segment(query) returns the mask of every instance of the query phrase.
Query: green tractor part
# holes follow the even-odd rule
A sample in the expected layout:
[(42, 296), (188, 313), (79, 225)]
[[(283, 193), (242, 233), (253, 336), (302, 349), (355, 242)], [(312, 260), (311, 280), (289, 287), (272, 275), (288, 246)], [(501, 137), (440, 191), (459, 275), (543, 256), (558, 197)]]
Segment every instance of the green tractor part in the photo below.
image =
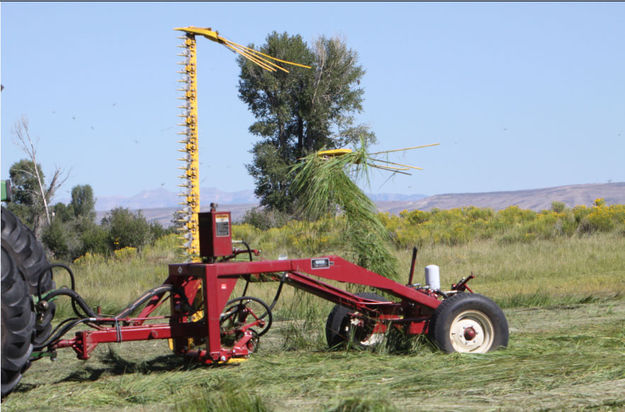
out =
[(7, 202), (11, 201), (11, 187), (10, 180), (2, 180), (1, 183), (1, 201), (6, 202)]

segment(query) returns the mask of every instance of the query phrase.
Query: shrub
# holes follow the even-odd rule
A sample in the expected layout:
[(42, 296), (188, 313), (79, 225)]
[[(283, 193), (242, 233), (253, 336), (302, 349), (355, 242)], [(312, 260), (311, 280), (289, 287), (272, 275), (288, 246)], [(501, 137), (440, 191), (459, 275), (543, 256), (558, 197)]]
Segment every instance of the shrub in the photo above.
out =
[(137, 248), (131, 247), (124, 247), (124, 248), (116, 250), (113, 253), (114, 258), (120, 261), (127, 261), (137, 256)]
[(284, 226), (292, 217), (292, 216), (286, 213), (275, 210), (268, 209), (257, 207), (248, 210), (243, 217), (241, 223), (251, 225), (262, 230)]
[(552, 211), (556, 213), (562, 213), (566, 208), (566, 204), (563, 202), (557, 201), (553, 201), (551, 204), (551, 211)]
[(133, 247), (140, 248), (151, 241), (151, 229), (150, 225), (140, 211), (135, 213), (125, 208), (120, 207), (112, 210), (109, 215), (102, 220), (102, 224), (108, 231), (108, 236), (111, 248), (115, 250), (127, 247)]
[(92, 224), (85, 228), (81, 235), (82, 245), (81, 255), (87, 253), (108, 254), (110, 251), (108, 232), (104, 227), (94, 224)]
[(54, 218), (51, 224), (45, 227), (42, 234), (42, 241), (54, 256), (55, 259), (70, 260), (80, 255), (79, 250), (81, 247), (79, 240), (71, 228), (69, 223), (65, 223), (59, 218)]
[(625, 232), (625, 205), (607, 205), (599, 198), (593, 207), (577, 206), (572, 209), (567, 209), (562, 202), (554, 202), (551, 209), (538, 212), (521, 209), (515, 205), (496, 212), (488, 208), (467, 207), (459, 209), (423, 211), (402, 211), (398, 217), (380, 213), (380, 219), (390, 234), (394, 244), (400, 248), (438, 244), (443, 244), (452, 246), (461, 245), (476, 239), (497, 239), (505, 243), (516, 242), (529, 242), (535, 239), (552, 239), (563, 236), (568, 237), (573, 236), (577, 233), (608, 232)]

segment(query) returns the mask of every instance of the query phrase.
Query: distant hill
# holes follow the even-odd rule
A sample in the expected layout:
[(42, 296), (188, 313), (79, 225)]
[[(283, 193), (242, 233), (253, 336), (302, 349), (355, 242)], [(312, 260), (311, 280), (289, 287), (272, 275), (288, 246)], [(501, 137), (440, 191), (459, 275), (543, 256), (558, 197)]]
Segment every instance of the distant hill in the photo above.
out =
[[(540, 189), (479, 193), (443, 194), (426, 197), (419, 194), (408, 195), (400, 194), (369, 194), (381, 211), (396, 214), (404, 210), (412, 210), (416, 209), (429, 211), (434, 208), (447, 209), (469, 206), (484, 207), (500, 210), (515, 205), (523, 209), (538, 211), (550, 208), (553, 201), (564, 202), (569, 208), (578, 205), (591, 206), (596, 198), (604, 198), (607, 204), (625, 204), (625, 182), (620, 183), (571, 185)], [(149, 220), (158, 222), (164, 226), (169, 226), (180, 198), (164, 188), (142, 192), (130, 198), (110, 197), (98, 200), (96, 205), (98, 222), (111, 208), (122, 206), (134, 210), (142, 210), (143, 215)], [(259, 204), (252, 191), (226, 192), (213, 188), (202, 189), (201, 196), (202, 211), (208, 210), (210, 202), (217, 202), (222, 210), (231, 210), (233, 221), (239, 221), (247, 211)]]
[[(112, 196), (106, 197), (97, 197), (96, 202), (96, 210), (101, 211), (107, 211), (117, 207), (122, 207), (134, 210), (139, 210), (173, 208), (177, 208), (181, 198), (175, 193), (163, 188), (143, 191), (131, 197)], [(201, 197), (200, 202), (203, 205), (208, 205), (212, 202), (222, 205), (227, 205), (258, 204), (258, 200), (252, 190), (229, 192), (224, 191), (211, 187), (199, 189)], [(426, 197), (426, 195), (417, 194), (378, 193), (380, 194), (367, 194), (374, 202), (383, 201), (414, 201)]]
[(434, 208), (447, 209), (471, 206), (500, 210), (515, 205), (521, 208), (537, 211), (549, 209), (554, 201), (562, 202), (569, 207), (580, 205), (591, 206), (596, 198), (604, 198), (607, 204), (625, 204), (625, 182), (618, 183), (598, 184), (585, 184), (562, 186), (540, 189), (479, 193), (443, 194), (428, 197), (415, 201), (387, 202), (377, 202), (378, 208), (382, 211), (397, 214), (403, 210), (412, 210), (416, 209), (428, 211)]
[(368, 193), (367, 196), (376, 203), (381, 202), (407, 201), (414, 201), (428, 197), (424, 194), (406, 194), (388, 193), (384, 193), (372, 194)]
[[(182, 198), (175, 193), (163, 188), (143, 191), (136, 195), (129, 197), (112, 196), (96, 198), (96, 211), (107, 211), (118, 207), (122, 207), (134, 210), (143, 210), (159, 208), (177, 208)], [(215, 202), (219, 204), (256, 204), (258, 201), (254, 194), (253, 190), (230, 192), (223, 191), (212, 187), (200, 188), (200, 203), (208, 206), (211, 202)]]
[[(164, 227), (168, 227), (172, 225), (172, 221), (175, 211), (179, 209), (178, 207), (171, 207), (167, 208), (130, 209), (133, 210), (141, 210), (142, 215), (149, 221), (153, 222), (157, 222)], [(246, 211), (258, 205), (254, 203), (255, 204), (244, 204), (220, 206), (218, 210), (227, 210), (231, 212), (232, 220), (235, 221), (240, 221), (244, 215)], [(98, 211), (96, 214), (96, 219), (98, 223), (109, 211)], [(210, 210), (210, 201), (200, 208), (202, 212)]]

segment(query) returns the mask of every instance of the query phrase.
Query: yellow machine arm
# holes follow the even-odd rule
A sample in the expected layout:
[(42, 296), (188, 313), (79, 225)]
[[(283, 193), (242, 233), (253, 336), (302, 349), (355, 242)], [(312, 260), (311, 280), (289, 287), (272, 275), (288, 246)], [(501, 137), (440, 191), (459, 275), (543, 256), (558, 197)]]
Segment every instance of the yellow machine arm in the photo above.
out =
[(241, 55), (250, 61), (267, 71), (274, 72), (278, 70), (288, 73), (289, 71), (279, 64), (283, 64), (306, 68), (311, 67), (301, 64), (282, 60), (233, 42), (220, 36), (218, 32), (208, 28), (190, 27), (174, 28), (186, 34), (181, 39), (185, 41), (180, 47), (185, 50), (178, 56), (184, 57), (184, 61), (178, 63), (184, 67), (179, 72), (183, 77), (178, 81), (184, 84), (178, 90), (184, 93), (179, 99), (185, 102), (178, 107), (184, 111), (179, 115), (184, 121), (178, 125), (185, 127), (184, 131), (177, 133), (183, 137), (180, 142), (183, 146), (179, 151), (185, 154), (180, 160), (185, 164), (180, 168), (185, 172), (180, 177), (184, 182), (179, 186), (185, 189), (180, 195), (184, 200), (180, 203), (182, 207), (178, 212), (178, 219), (183, 225), (180, 229), (184, 249), (189, 261), (199, 261), (199, 228), (198, 215), (200, 209), (198, 134), (197, 76), (196, 41), (195, 36), (199, 35), (218, 43)]
[[(377, 155), (417, 149), (440, 145), (438, 143), (424, 145), (390, 150), (372, 153), (368, 153), (366, 164), (369, 166), (383, 170), (389, 171), (394, 173), (409, 174), (405, 172), (411, 169), (418, 170), (424, 170), (420, 167), (403, 164), (390, 161), (371, 157), (371, 155)], [(317, 152), (317, 156), (326, 159), (341, 156), (352, 153), (352, 150), (347, 148), (338, 148), (340, 149), (323, 150)]]

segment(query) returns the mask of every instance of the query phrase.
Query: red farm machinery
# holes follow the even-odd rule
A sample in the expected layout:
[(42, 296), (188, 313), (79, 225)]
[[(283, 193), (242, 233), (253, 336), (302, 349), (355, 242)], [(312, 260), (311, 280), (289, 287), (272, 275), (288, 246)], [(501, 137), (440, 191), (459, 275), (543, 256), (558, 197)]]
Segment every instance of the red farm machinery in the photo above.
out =
[[(231, 261), (239, 254), (255, 255), (259, 252), (247, 247), (239, 249), (232, 246), (230, 213), (213, 210), (199, 214), (200, 230), (200, 245), (205, 263), (169, 264), (169, 276), (162, 285), (148, 291), (115, 316), (102, 316), (89, 306), (74, 289), (75, 282), (71, 270), (63, 265), (41, 266), (30, 286), (41, 290), (43, 284), (49, 290), (37, 293), (34, 307), (22, 274), (28, 274), (31, 268), (23, 257), (29, 246), (19, 251), (10, 243), (12, 234), (18, 234), (18, 240), (34, 240), (31, 233), (4, 208), (2, 212), (3, 232), (2, 254), (3, 320), (3, 394), (9, 393), (15, 386), (11, 378), (19, 379), (28, 362), (55, 353), (58, 349), (71, 347), (80, 359), (87, 359), (98, 344), (171, 338), (175, 354), (187, 356), (205, 364), (221, 364), (237, 358), (245, 358), (255, 351), (262, 336), (269, 331), (272, 324), (272, 311), (285, 284), (336, 303), (326, 322), (326, 336), (329, 347), (334, 347), (350, 341), (359, 346), (375, 346), (392, 327), (408, 335), (426, 335), (444, 352), (483, 353), (507, 345), (508, 337), (507, 321), (501, 309), (488, 298), (472, 292), (467, 283), (473, 276), (462, 279), (447, 291), (412, 283), (416, 257), (414, 250), (408, 285), (401, 284), (335, 256), (285, 260)], [(49, 327), (54, 305), (50, 302), (57, 296), (70, 296), (77, 316), (58, 323), (54, 331)], [(277, 291), (273, 303), (267, 304), (257, 297), (246, 296), (247, 284), (252, 281), (277, 282)], [(388, 299), (371, 293), (352, 294), (323, 280), (378, 289), (393, 297)], [(53, 266), (63, 266), (71, 276), (71, 287), (55, 289), (50, 270)], [(246, 282), (242, 297), (231, 297), (235, 284), (240, 281)], [(164, 303), (170, 306), (169, 316), (152, 316), (153, 312)], [(65, 334), (81, 324), (91, 327), (77, 331), (73, 337), (64, 340)], [(27, 252), (28, 256), (37, 256), (41, 246), (37, 245)], [(435, 272), (429, 281), (434, 284), (437, 280)], [(15, 331), (12, 323), (21, 325)], [(5, 355), (14, 363), (5, 362)], [(27, 323), (25, 335), (21, 335)]]
[[(247, 357), (257, 349), (260, 339), (272, 327), (272, 313), (285, 284), (337, 304), (328, 316), (325, 330), (328, 346), (335, 347), (350, 342), (363, 347), (374, 346), (392, 329), (408, 335), (425, 335), (444, 352), (484, 353), (508, 344), (508, 324), (502, 311), (492, 300), (471, 291), (467, 284), (473, 275), (460, 280), (445, 291), (440, 289), (437, 266), (426, 267), (426, 285), (413, 284), (417, 253), (414, 248), (407, 284), (401, 284), (334, 255), (288, 260), (254, 260), (260, 253), (241, 241), (233, 241), (231, 214), (213, 207), (207, 212), (199, 212), (195, 75), (195, 35), (200, 34), (222, 43), (226, 40), (209, 29), (185, 28), (185, 91), (184, 119), (185, 175), (189, 180), (182, 217), (187, 230), (185, 247), (193, 257), (182, 263), (169, 265), (167, 279), (160, 285), (146, 292), (115, 316), (104, 315), (89, 306), (77, 292), (73, 273), (67, 265), (48, 265), (41, 246), (30, 231), (8, 209), (2, 208), (2, 396), (14, 389), (30, 362), (55, 353), (60, 348), (72, 348), (80, 359), (87, 359), (98, 344), (161, 339), (168, 339), (174, 353), (192, 358), (204, 364), (220, 364)], [(277, 284), (275, 298), (270, 304), (247, 293), (249, 282), (273, 282)], [(51, 325), (55, 310), (54, 299), (60, 296), (70, 297), (75, 316)], [(51, 274), (54, 267), (65, 269), (72, 279), (70, 287), (57, 288)], [(385, 297), (371, 293), (351, 293), (338, 286), (346, 284), (380, 290)], [(237, 282), (244, 282), (242, 296), (232, 297)], [(169, 305), (168, 315), (154, 315), (161, 305)], [(80, 327), (71, 338), (65, 336), (75, 327)], [(234, 258), (246, 254), (248, 262)]]

